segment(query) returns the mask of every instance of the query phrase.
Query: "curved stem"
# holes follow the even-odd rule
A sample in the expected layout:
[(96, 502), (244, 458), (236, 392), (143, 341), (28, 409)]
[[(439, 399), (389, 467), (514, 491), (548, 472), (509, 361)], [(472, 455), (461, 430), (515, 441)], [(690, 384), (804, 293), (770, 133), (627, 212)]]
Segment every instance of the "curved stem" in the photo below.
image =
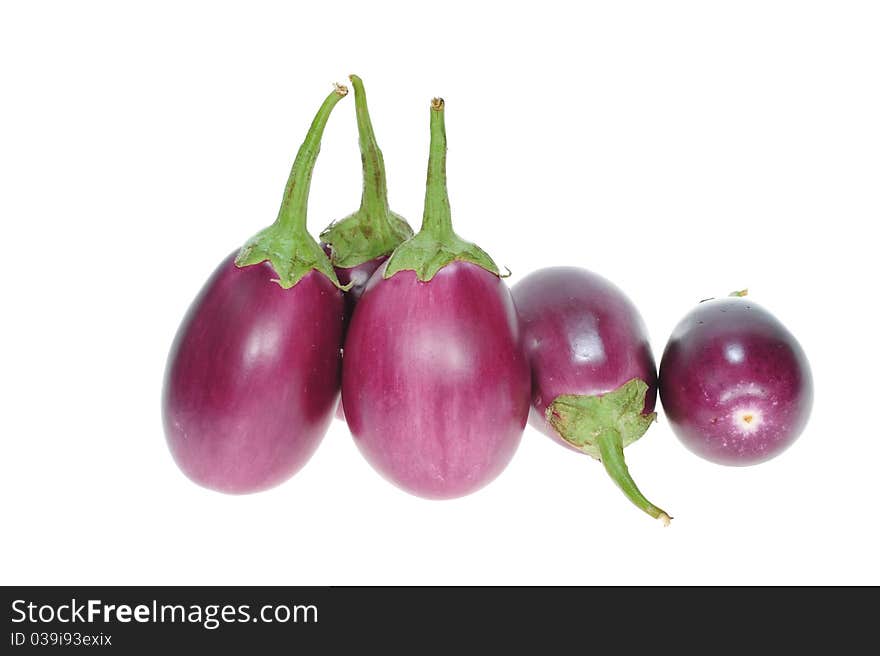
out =
[(336, 85), (335, 89), (328, 95), (315, 116), (306, 137), (297, 154), (288, 179), (276, 223), (286, 231), (297, 234), (306, 233), (307, 203), (313, 168), (319, 152), (322, 135), (329, 116), (336, 103), (349, 92), (345, 86)]
[(633, 504), (654, 518), (663, 521), (664, 525), (669, 525), (671, 518), (666, 512), (652, 504), (640, 491), (630, 475), (624, 458), (622, 438), (618, 430), (608, 429), (600, 433), (597, 437), (597, 444), (603, 465), (610, 476)]
[(430, 129), (430, 146), (423, 221), (421, 231), (429, 233), (440, 240), (453, 234), (450, 206), (448, 196), (446, 174), (446, 160), (447, 146), (445, 130), (444, 103), (443, 98), (433, 98), (431, 106)]
[(363, 173), (363, 186), (361, 208), (375, 229), (383, 230), (387, 223), (387, 216), (390, 210), (387, 195), (387, 186), (383, 155), (377, 143), (368, 110), (364, 87), (361, 79), (356, 75), (349, 75), (354, 91), (355, 106)]

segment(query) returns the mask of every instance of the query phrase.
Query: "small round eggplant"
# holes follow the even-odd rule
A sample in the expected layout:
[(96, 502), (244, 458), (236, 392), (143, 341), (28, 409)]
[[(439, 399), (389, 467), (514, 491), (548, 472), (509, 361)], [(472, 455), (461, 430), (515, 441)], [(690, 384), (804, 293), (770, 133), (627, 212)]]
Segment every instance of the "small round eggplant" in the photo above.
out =
[(793, 443), (805, 427), (812, 407), (813, 393), (811, 372), (805, 353), (793, 335), (769, 312), (737, 291), (732, 297), (704, 301), (685, 316), (673, 331), (662, 358), (660, 370), (660, 394), (665, 413), (678, 438), (694, 453), (713, 462), (726, 465), (751, 465), (773, 458)]
[(532, 373), (532, 411), (529, 422), (558, 442), (600, 460), (613, 480), (637, 507), (668, 524), (670, 516), (645, 498), (631, 477), (624, 459), (623, 448), (641, 437), (655, 419), (654, 409), (657, 392), (657, 373), (644, 323), (632, 302), (613, 284), (595, 273), (575, 267), (553, 267), (532, 272), (512, 289)]
[(311, 174), (319, 150), (321, 136), (331, 110), (348, 90), (339, 87), (324, 101), (294, 162), (276, 222), (249, 240), (235, 258), (228, 257), (213, 274), (191, 306), (178, 331), (167, 363), (162, 406), (166, 437), (172, 455), (183, 472), (197, 484), (230, 494), (261, 491), (284, 481), (301, 468), (316, 449), (329, 424), (340, 390), (340, 348), (343, 336), (344, 298), (330, 261), (306, 230), (306, 210)]
[(343, 401), (348, 422), (356, 443), (369, 462), (390, 481), (412, 494), (437, 499), (456, 497), (476, 491), (496, 477), (510, 461), (520, 441), (528, 415), (529, 375), (511, 296), (493, 261), (484, 251), (457, 236), (453, 231), (446, 187), (446, 143), (443, 101), (436, 98), (431, 107), (431, 142), (423, 224), (419, 233), (399, 246), (371, 278), (355, 310), (346, 338), (343, 362)]

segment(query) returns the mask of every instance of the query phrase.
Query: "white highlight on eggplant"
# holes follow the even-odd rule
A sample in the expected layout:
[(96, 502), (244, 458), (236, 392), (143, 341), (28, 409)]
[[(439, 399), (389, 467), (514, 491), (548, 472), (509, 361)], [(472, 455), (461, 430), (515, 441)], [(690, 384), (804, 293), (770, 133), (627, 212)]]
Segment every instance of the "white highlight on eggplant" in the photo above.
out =
[(349, 281), (355, 287), (360, 287), (366, 284), (370, 277), (365, 271), (361, 270), (356, 270), (351, 273)]
[(742, 363), (745, 359), (745, 352), (743, 347), (740, 344), (734, 343), (726, 346), (725, 351), (725, 358), (729, 363), (734, 364)]
[(245, 366), (250, 366), (256, 363), (264, 356), (271, 358), (277, 351), (280, 344), (281, 336), (281, 330), (267, 330), (255, 331), (250, 335), (246, 344), (243, 357)]
[(418, 365), (428, 371), (441, 371), (446, 375), (464, 374), (470, 372), (473, 358), (466, 350), (461, 347), (461, 341), (453, 332), (447, 333), (437, 332), (428, 339), (424, 338), (413, 341), (419, 345), (417, 350), (412, 353)]
[(745, 396), (766, 397), (766, 391), (761, 387), (754, 383), (740, 383), (734, 387), (723, 392), (719, 399), (721, 403), (725, 403), (731, 400)]
[(566, 328), (570, 349), (573, 357), (577, 362), (595, 364), (602, 364), (606, 359), (606, 355), (601, 337), (599, 333), (597, 318), (592, 316), (586, 316), (570, 321)]
[(598, 335), (594, 333), (579, 336), (572, 341), (572, 351), (576, 360), (580, 362), (591, 363), (603, 363), (606, 357), (603, 344)]

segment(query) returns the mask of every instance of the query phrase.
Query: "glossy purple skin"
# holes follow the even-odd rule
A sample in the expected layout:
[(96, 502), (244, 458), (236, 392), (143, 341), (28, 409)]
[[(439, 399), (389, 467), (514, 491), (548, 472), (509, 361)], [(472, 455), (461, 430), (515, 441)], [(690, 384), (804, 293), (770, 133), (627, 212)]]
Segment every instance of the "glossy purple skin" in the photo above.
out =
[(533, 272), (514, 286), (512, 292), (532, 373), (532, 403), (531, 424), (560, 443), (574, 450), (545, 419), (547, 407), (560, 395), (596, 396), (613, 391), (634, 378), (642, 379), (648, 386), (643, 414), (652, 412), (656, 403), (657, 387), (656, 368), (644, 322), (632, 302), (611, 282), (592, 272), (577, 267), (550, 267)]
[(364, 262), (354, 267), (349, 268), (333, 267), (336, 273), (342, 286), (352, 283), (352, 287), (346, 292), (348, 298), (352, 303), (352, 305), (356, 304), (363, 294), (369, 280), (379, 266), (389, 258), (385, 255)]
[(665, 349), (660, 368), (660, 392), (665, 414), (678, 437), (690, 450), (708, 460), (724, 465), (748, 465), (763, 462), (781, 453), (797, 438), (806, 424), (812, 405), (812, 379), (806, 356), (795, 338), (774, 316), (747, 298), (725, 298), (702, 302), (677, 325)]
[[(346, 268), (334, 266), (334, 270), (341, 285), (347, 285), (353, 283), (351, 288), (346, 293), (346, 305), (349, 315), (362, 295), (371, 276), (382, 263), (388, 259), (389, 255), (382, 255), (364, 262), (354, 267)], [(332, 248), (327, 244), (322, 242), (321, 246), (328, 258), (332, 256)]]
[(180, 469), (196, 483), (215, 490), (230, 493), (248, 493), (263, 490), (283, 482), (299, 470), (315, 451), (331, 420), (340, 387), (340, 344), (342, 339), (344, 304), (342, 294), (326, 276), (314, 270), (286, 291), (271, 280), (277, 276), (269, 263), (237, 268), (231, 255), (218, 267), (194, 301), (180, 327), (169, 357), (163, 394), (163, 417), (168, 445)]
[(412, 270), (403, 270), (384, 280), (385, 264), (371, 278), (349, 326), (343, 363), (343, 397), (348, 423), (357, 444), (369, 462), (390, 481), (412, 494), (435, 499), (456, 497), (471, 493), (493, 480), (507, 465), (519, 444), (529, 409), (529, 374), (520, 339), (514, 307), (508, 289), (500, 278), (471, 263), (455, 262), (444, 267), (428, 282), (420, 282)]

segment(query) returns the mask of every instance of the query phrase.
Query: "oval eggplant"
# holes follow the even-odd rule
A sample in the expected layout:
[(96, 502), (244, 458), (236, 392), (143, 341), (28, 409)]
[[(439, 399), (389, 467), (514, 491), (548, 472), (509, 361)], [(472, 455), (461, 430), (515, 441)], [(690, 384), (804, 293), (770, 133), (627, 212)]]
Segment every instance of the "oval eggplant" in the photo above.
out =
[(194, 481), (208, 488), (231, 493), (254, 492), (277, 485), (296, 473), (313, 454), (327, 428), (339, 391), (339, 348), (342, 338), (343, 294), (324, 274), (313, 270), (288, 290), (273, 282), (276, 273), (268, 263), (239, 268), (230, 256), (220, 265), (190, 309), (171, 351), (164, 396), (165, 428), (169, 446), (178, 466)]
[(684, 317), (674, 330), (666, 347), (660, 366), (660, 394), (666, 416), (682, 443), (699, 456), (716, 463), (727, 465), (752, 465), (769, 460), (788, 448), (802, 432), (811, 411), (813, 396), (812, 378), (806, 355), (797, 340), (772, 314), (738, 292), (733, 297), (703, 301)]
[(510, 461), (520, 441), (528, 413), (529, 375), (510, 294), (491, 259), (482, 250), (456, 236), (452, 229), (445, 175), (446, 146), (443, 102), (436, 98), (431, 107), (431, 141), (424, 217), (421, 232), (397, 248), (371, 278), (353, 316), (346, 338), (343, 363), (343, 401), (347, 419), (357, 445), (370, 463), (389, 480), (410, 493), (436, 499), (456, 497), (476, 491), (496, 477)]
[(318, 244), (306, 232), (306, 208), (311, 174), (318, 152), (322, 133), (331, 109), (347, 91), (338, 86), (321, 107), (293, 165), (276, 223), (250, 239), (236, 256), (227, 258), (206, 283), (178, 330), (167, 364), (162, 405), (166, 437), (172, 455), (183, 472), (197, 484), (230, 494), (261, 491), (284, 481), (302, 467), (315, 450), (328, 425), (339, 394), (341, 341), (343, 336), (344, 298), (332, 266)]
[(668, 514), (647, 500), (632, 480), (623, 456), (623, 448), (642, 436), (655, 418), (654, 409), (657, 392), (657, 373), (644, 323), (632, 302), (613, 284), (595, 273), (575, 267), (551, 267), (534, 272), (515, 285), (512, 290), (532, 374), (532, 424), (561, 444), (599, 459), (611, 477), (634, 504), (652, 516), (668, 523)]

